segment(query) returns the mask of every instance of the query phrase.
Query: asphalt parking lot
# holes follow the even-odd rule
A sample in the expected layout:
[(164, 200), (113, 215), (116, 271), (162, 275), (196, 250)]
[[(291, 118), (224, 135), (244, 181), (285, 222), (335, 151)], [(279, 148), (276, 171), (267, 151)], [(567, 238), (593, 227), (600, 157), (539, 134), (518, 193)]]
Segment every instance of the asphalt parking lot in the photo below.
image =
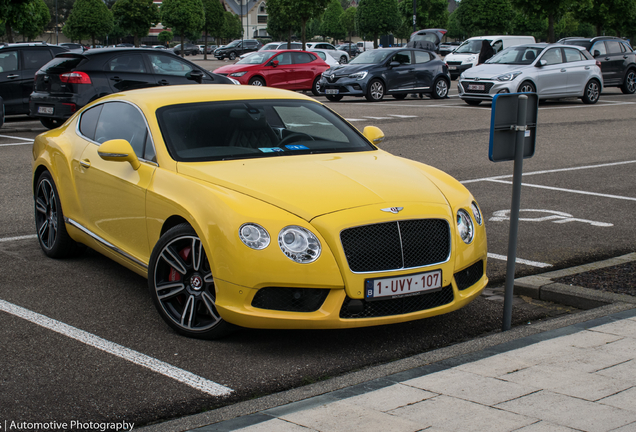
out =
[[(0, 204), (0, 266), (3, 276), (0, 292), (0, 422), (9, 421), (97, 421), (149, 423), (293, 387), (499, 330), (502, 310), (501, 303), (481, 299), (452, 314), (408, 324), (344, 331), (243, 331), (219, 342), (196, 341), (177, 336), (159, 318), (148, 295), (145, 280), (92, 251), (72, 260), (57, 261), (44, 258), (35, 239), (30, 177), (31, 142), (41, 128), (38, 121), (11, 117), (0, 131)], [(584, 105), (576, 99), (540, 104), (536, 155), (524, 163), (517, 275), (533, 274), (633, 252), (636, 236), (632, 213), (635, 207), (636, 159), (632, 125), (636, 116), (636, 95), (624, 95), (617, 89), (607, 89), (595, 106)], [(384, 150), (440, 168), (463, 182), (475, 196), (485, 214), (489, 249), (488, 273), (493, 285), (502, 284), (505, 274), (512, 173), (512, 162), (493, 163), (488, 160), (490, 105), (470, 107), (458, 99), (454, 81), (450, 97), (444, 100), (410, 99), (372, 103), (353, 98), (334, 103), (318, 98), (358, 128), (374, 124), (385, 132)], [(513, 320), (515, 325), (543, 317), (539, 312), (517, 307)]]

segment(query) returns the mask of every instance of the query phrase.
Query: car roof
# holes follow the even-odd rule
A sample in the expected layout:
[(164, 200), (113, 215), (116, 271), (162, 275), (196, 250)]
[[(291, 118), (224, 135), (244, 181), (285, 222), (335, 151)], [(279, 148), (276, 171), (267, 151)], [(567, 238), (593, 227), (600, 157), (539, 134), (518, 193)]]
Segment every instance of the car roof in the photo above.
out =
[(0, 49), (5, 48), (3, 49), (18, 47), (23, 48), (27, 48), (31, 47), (35, 48), (40, 47), (51, 47), (64, 48), (64, 47), (52, 44), (45, 43), (43, 42), (39, 43), (33, 42), (26, 42), (22, 43), (4, 43), (0, 44)]
[(57, 55), (64, 56), (74, 56), (87, 57), (96, 55), (101, 54), (113, 52), (142, 52), (144, 51), (149, 52), (156, 53), (156, 49), (149, 47), (140, 48), (134, 47), (108, 47), (104, 48), (96, 48), (85, 51), (82, 54), (78, 53), (64, 52)]

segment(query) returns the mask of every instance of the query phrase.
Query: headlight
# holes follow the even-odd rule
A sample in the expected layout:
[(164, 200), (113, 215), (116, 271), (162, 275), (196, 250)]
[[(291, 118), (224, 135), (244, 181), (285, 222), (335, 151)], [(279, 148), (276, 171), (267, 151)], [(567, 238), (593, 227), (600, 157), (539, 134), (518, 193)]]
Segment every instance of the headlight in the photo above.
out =
[(242, 242), (247, 246), (253, 249), (260, 250), (265, 249), (270, 243), (270, 237), (268, 233), (264, 228), (259, 225), (252, 223), (247, 223), (242, 225), (239, 229), (239, 236)]
[(246, 74), (247, 72), (248, 71), (244, 71), (242, 72), (238, 72), (229, 74), (229, 76), (234, 77), (240, 77)]
[(482, 216), (479, 208), (476, 202), (474, 200), (471, 204), (471, 207), (474, 218), (478, 225), (482, 226)]
[(493, 80), (504, 81), (511, 81), (513, 80), (523, 72), (513, 72), (511, 73), (506, 73), (502, 75), (492, 78)]
[(321, 250), (321, 246), (320, 242), (316, 236), (308, 230), (299, 226), (287, 226), (280, 231), (278, 238), (279, 245), (283, 253), (292, 260), (299, 263), (309, 263), (314, 262), (320, 256)]
[(458, 232), (464, 243), (469, 244), (471, 243), (474, 237), (474, 226), (469, 214), (464, 209), (460, 209), (457, 213), (457, 220)]
[(363, 79), (367, 76), (368, 72), (369, 71), (361, 71), (363, 72), (358, 72), (348, 75), (348, 78), (358, 79), (359, 80)]
[(476, 58), (476, 56), (469, 56), (469, 57), (465, 59), (462, 63), (472, 63)]

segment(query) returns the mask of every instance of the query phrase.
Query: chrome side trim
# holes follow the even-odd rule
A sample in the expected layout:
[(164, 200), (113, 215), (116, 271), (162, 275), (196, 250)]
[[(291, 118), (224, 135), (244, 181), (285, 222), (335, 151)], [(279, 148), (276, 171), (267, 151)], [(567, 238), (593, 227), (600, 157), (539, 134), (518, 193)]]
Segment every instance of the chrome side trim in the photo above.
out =
[(117, 253), (138, 265), (142, 266), (146, 270), (148, 269), (148, 265), (133, 257), (92, 232), (75, 221), (65, 216), (64, 219), (66, 223), (78, 229), (88, 235), (92, 238), (111, 250)]

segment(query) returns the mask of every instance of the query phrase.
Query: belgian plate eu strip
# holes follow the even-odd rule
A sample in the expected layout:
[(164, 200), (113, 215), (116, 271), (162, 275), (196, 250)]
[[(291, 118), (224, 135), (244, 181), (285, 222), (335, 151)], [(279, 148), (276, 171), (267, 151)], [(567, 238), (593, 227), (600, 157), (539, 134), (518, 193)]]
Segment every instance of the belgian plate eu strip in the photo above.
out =
[(221, 385), (164, 362), (122, 346), (66, 324), (0, 299), (0, 310), (24, 319), (33, 323), (71, 338), (93, 347), (111, 354), (176, 380), (191, 387), (213, 396), (223, 396), (231, 394), (234, 390)]

